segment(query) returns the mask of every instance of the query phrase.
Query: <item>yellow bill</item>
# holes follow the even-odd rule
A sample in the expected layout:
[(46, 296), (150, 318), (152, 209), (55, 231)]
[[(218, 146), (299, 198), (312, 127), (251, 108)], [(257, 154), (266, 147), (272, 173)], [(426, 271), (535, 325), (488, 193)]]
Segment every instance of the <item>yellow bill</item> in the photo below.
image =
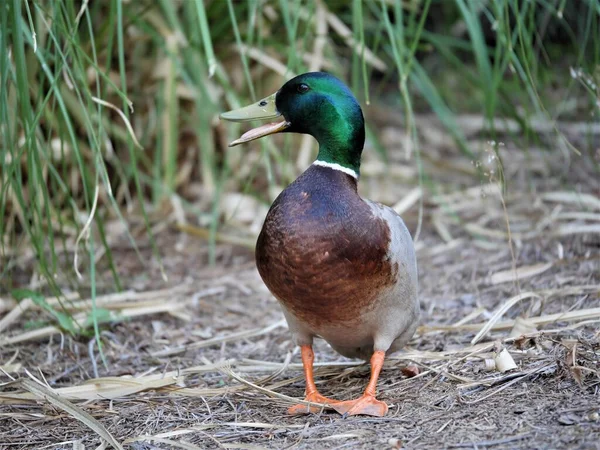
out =
[[(220, 116), (221, 119), (235, 122), (244, 122), (253, 120), (270, 119), (281, 116), (281, 113), (277, 110), (275, 102), (276, 94), (272, 94), (256, 103), (242, 108), (223, 113)], [(252, 129), (245, 133), (239, 138), (230, 143), (229, 146), (231, 147), (260, 138), (265, 136), (283, 131), (290, 126), (290, 122), (284, 121), (266, 124)]]

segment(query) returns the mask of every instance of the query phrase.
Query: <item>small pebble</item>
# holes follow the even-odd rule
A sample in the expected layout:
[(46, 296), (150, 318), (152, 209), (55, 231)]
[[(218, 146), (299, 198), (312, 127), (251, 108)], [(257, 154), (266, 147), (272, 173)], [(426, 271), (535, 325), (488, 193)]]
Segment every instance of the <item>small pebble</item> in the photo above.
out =
[(401, 449), (402, 447), (402, 443), (400, 439), (396, 438), (390, 438), (388, 441), (388, 445), (393, 449)]
[(410, 366), (403, 367), (401, 370), (402, 374), (409, 378), (415, 377), (416, 376), (420, 374), (419, 369), (417, 366), (413, 365), (408, 365)]

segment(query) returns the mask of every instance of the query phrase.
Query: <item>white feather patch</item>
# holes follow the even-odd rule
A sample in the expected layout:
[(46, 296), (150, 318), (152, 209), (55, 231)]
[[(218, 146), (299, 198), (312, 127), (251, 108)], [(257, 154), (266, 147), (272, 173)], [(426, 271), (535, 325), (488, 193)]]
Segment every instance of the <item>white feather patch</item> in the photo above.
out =
[(324, 161), (318, 160), (317, 160), (313, 162), (313, 165), (330, 168), (331, 169), (335, 170), (340, 171), (349, 175), (356, 179), (358, 179), (358, 174), (353, 170), (336, 163), (332, 163)]

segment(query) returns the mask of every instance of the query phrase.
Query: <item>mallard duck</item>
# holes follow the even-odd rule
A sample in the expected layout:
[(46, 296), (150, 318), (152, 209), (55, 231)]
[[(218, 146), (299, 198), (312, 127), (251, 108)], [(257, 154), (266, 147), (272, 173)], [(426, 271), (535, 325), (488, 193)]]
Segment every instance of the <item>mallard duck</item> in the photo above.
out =
[[(364, 119), (360, 105), (347, 86), (335, 77), (322, 71), (298, 75), (287, 82), (274, 94), (252, 105), (221, 114), (222, 120), (237, 121), (283, 117), (281, 121), (260, 126), (249, 131), (229, 145), (234, 146), (278, 132), (311, 134), (319, 143), (318, 156), (311, 166), (280, 194), (271, 206), (257, 241), (255, 254), (258, 271), (264, 282), (281, 306), (295, 343), (300, 346), (306, 384), (306, 401), (330, 406), (341, 414), (384, 416), (389, 408), (385, 402), (376, 399), (376, 385), (386, 354), (402, 348), (416, 331), (419, 315), (417, 267), (412, 238), (400, 216), (390, 207), (361, 198), (356, 190), (365, 135)], [(322, 337), (335, 350), (346, 357), (370, 360), (371, 376), (363, 395), (355, 400), (339, 401), (325, 397), (318, 392), (313, 375), (314, 354), (312, 347), (314, 337)], [(288, 409), (290, 415), (319, 411), (315, 406), (299, 404)]]

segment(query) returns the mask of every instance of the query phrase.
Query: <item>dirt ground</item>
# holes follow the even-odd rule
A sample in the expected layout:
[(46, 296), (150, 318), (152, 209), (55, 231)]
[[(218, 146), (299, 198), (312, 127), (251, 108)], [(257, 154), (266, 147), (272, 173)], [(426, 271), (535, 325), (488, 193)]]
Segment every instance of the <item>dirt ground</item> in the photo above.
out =
[[(34, 304), (0, 330), (0, 449), (97, 448), (103, 441), (92, 423), (77, 411), (84, 410), (127, 449), (180, 448), (280, 449), (287, 448), (556, 448), (585, 449), (600, 448), (600, 181), (592, 160), (600, 154), (578, 156), (570, 150), (547, 152), (542, 143), (524, 150), (507, 140), (501, 145), (507, 189), (502, 195), (497, 186), (498, 166), (489, 150), (474, 162), (444, 143), (448, 138), (422, 116), (423, 165), (427, 175), (422, 197), (416, 183), (413, 154), (408, 162), (399, 125), (384, 123), (381, 138), (392, 153), (388, 165), (379, 161), (372, 149), (366, 149), (361, 193), (399, 208), (413, 235), (419, 226), (419, 199), (423, 199), (422, 227), (417, 245), (420, 277), (421, 326), (407, 349), (388, 358), (378, 386), (379, 397), (391, 406), (386, 418), (343, 417), (332, 411), (294, 418), (285, 414), (291, 398), (302, 399), (304, 386), (298, 350), (294, 348), (276, 301), (263, 286), (254, 265), (252, 252), (248, 247), (219, 243), (216, 267), (209, 267), (207, 242), (174, 229), (174, 219), (155, 229), (167, 282), (143, 232), (136, 234), (145, 263), (140, 262), (122, 233), (114, 232), (115, 257), (126, 284), (121, 295), (100, 295), (97, 305), (117, 314), (118, 320), (101, 328), (106, 365), (102, 362), (95, 340), (72, 338), (48, 328), (36, 332), (44, 315)], [(360, 394), (368, 380), (368, 365), (341, 357), (320, 340), (315, 347), (317, 383), (324, 395), (347, 400)], [(494, 356), (506, 349), (517, 367), (501, 373)], [(35, 392), (36, 379), (69, 403)], [(74, 296), (73, 313), (89, 309), (86, 295)], [(0, 320), (17, 307), (6, 297), (0, 303)], [(473, 121), (465, 118), (465, 132), (475, 142), (478, 132), (466, 126)], [(262, 205), (248, 216), (257, 218), (266, 211)], [(25, 257), (22, 280), (30, 280)], [(109, 290), (109, 272), (100, 276)], [(480, 179), (473, 175), (478, 167), (486, 174)], [(507, 217), (510, 224), (512, 249), (507, 236)]]

